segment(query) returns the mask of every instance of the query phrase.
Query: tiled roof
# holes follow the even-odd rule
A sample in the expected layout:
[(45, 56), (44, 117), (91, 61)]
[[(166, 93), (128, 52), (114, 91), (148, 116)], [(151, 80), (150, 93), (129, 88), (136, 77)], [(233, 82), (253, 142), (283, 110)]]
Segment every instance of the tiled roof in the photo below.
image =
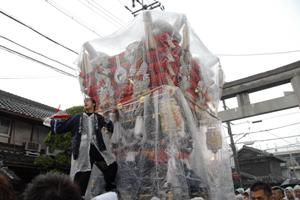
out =
[[(246, 150), (247, 152), (247, 150), (258, 153), (259, 154), (261, 155), (259, 156), (267, 157), (271, 157), (276, 159), (282, 162), (286, 162), (285, 160), (277, 156), (276, 156), (273, 154), (266, 151), (262, 151), (262, 150), (251, 147), (244, 145), (238, 152), (238, 156), (244, 151)], [(255, 159), (257, 158), (253, 158), (251, 159)]]
[(0, 90), (0, 112), (5, 112), (33, 119), (40, 120), (53, 114), (54, 114), (56, 109), (52, 107), (36, 102), (16, 95)]

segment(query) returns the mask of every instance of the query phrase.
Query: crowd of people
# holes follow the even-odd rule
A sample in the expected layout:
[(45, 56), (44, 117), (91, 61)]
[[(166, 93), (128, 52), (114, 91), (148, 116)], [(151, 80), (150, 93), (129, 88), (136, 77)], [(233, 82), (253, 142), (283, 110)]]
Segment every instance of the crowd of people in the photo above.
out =
[[(80, 185), (73, 181), (69, 176), (55, 172), (48, 172), (48, 173), (39, 175), (32, 180), (27, 186), (21, 197), (17, 198), (17, 196), (10, 182), (8, 177), (3, 174), (0, 174), (0, 200), (16, 200), (20, 199), (25, 200), (82, 200), (84, 199), (81, 195)], [(293, 187), (289, 187), (283, 188), (279, 186), (275, 186), (271, 187), (268, 183), (258, 181), (249, 188), (245, 190), (243, 188), (239, 188), (235, 190), (235, 200), (300, 200), (300, 186), (298, 185)], [(91, 199), (92, 200), (117, 200), (118, 198), (116, 192), (110, 192), (112, 191), (102, 194)]]
[[(0, 174), (0, 200), (83, 200), (80, 189), (79, 185), (75, 182), (71, 180), (69, 176), (60, 173), (54, 172), (50, 172), (48, 173), (39, 175), (32, 180), (27, 186), (25, 190), (21, 195), (22, 196), (17, 196), (16, 193), (7, 176), (3, 174)], [(97, 196), (90, 200), (117, 200), (117, 193), (113, 192), (108, 192)]]
[(236, 200), (300, 200), (300, 187), (299, 185), (295, 185), (294, 187), (289, 186), (284, 188), (280, 186), (274, 186), (272, 187), (266, 183), (262, 182), (256, 182), (249, 188), (245, 190), (243, 189), (245, 188), (239, 188), (235, 190), (235, 196)]

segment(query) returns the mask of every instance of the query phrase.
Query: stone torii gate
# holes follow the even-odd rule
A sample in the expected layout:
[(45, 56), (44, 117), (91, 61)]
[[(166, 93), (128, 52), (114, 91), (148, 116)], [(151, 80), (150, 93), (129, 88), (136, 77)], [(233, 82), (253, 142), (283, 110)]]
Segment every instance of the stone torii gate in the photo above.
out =
[[(295, 107), (300, 106), (300, 61), (298, 61), (285, 66), (284, 66), (248, 77), (234, 81), (225, 83), (223, 87), (223, 93), (221, 99), (224, 100), (231, 98), (237, 98), (238, 106), (237, 108), (230, 109), (218, 112), (219, 117), (223, 122), (227, 122), (240, 119), (272, 112), (278, 111)], [(294, 91), (286, 94), (282, 97), (276, 98), (261, 102), (251, 104), (249, 97), (249, 93), (255, 92), (285, 84), (287, 83), (291, 83)]]
[[(223, 91), (222, 95), (221, 100), (225, 100), (231, 98), (237, 98), (238, 107), (218, 112), (218, 115), (221, 120), (227, 124), (234, 161), (236, 173), (240, 174), (240, 171), (235, 144), (231, 130), (230, 121), (236, 120), (268, 113), (282, 110), (300, 106), (300, 61), (268, 71), (261, 73), (248, 77), (234, 81), (225, 83), (223, 87)], [(290, 93), (285, 93), (283, 97), (275, 98), (268, 100), (256, 103), (250, 103), (249, 93), (255, 92), (274, 87), (282, 85), (287, 83), (291, 83), (294, 91)], [(239, 179), (238, 184), (239, 188), (243, 186), (241, 179)], [(225, 107), (225, 101), (224, 104)]]

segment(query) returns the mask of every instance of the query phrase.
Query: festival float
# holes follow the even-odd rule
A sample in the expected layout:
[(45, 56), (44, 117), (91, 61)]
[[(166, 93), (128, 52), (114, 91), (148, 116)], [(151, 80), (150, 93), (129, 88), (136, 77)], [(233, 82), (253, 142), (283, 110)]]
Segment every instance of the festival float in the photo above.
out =
[[(181, 14), (157, 11), (145, 11), (134, 19), (131, 23), (121, 30), (109, 36), (84, 43), (78, 64), (80, 70), (79, 79), (82, 92), (96, 101), (98, 109), (105, 112), (118, 107), (118, 118), (114, 124), (114, 132), (111, 138), (112, 148), (116, 155), (118, 164), (117, 189), (121, 200), (150, 200), (158, 199), (179, 200), (198, 199), (202, 198), (208, 200), (230, 200), (234, 198), (229, 154), (222, 128), (221, 122), (217, 115), (223, 80), (223, 74), (218, 58), (207, 49), (190, 26), (185, 15)], [(93, 170), (88, 190), (89, 195), (93, 197), (93, 187), (98, 184), (96, 175)]]

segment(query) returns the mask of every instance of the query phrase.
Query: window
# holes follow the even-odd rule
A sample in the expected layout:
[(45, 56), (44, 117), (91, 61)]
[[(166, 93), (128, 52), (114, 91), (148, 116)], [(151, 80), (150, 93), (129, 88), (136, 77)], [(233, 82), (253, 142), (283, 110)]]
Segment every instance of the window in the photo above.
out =
[(8, 135), (9, 133), (9, 129), (11, 121), (10, 119), (6, 118), (0, 116), (0, 134), (4, 134)]

